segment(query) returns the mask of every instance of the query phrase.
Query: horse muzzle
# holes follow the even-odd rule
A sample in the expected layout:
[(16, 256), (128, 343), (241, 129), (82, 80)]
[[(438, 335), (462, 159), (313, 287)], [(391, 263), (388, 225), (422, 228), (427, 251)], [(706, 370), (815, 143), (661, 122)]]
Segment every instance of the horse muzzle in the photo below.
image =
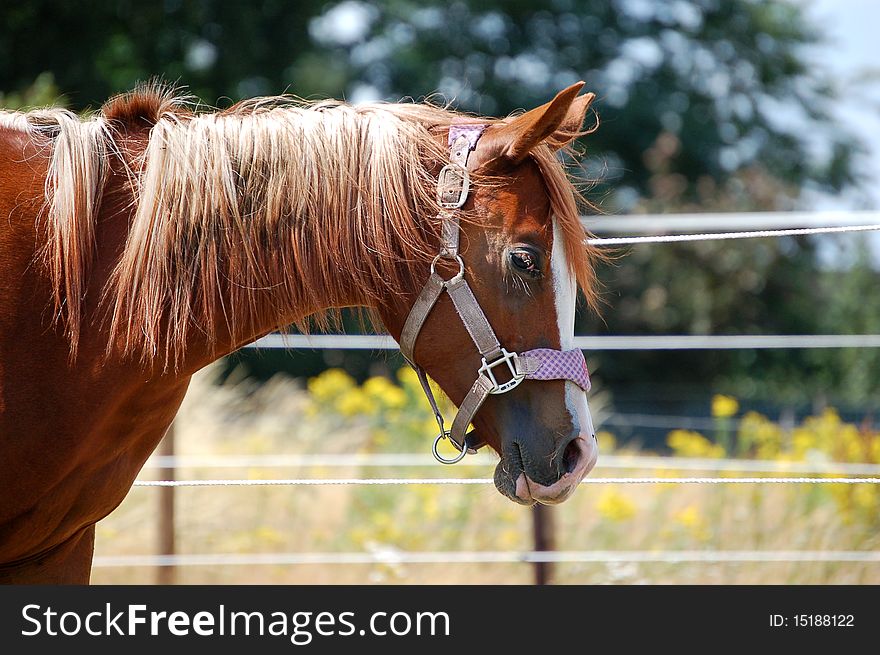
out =
[[(598, 458), (598, 447), (594, 435), (581, 434), (569, 441), (562, 451), (557, 464), (554, 468), (558, 476), (554, 481), (549, 480), (546, 472), (542, 475), (537, 471), (532, 471), (522, 457), (512, 457), (513, 461), (501, 461), (495, 471), (495, 485), (501, 493), (519, 504), (530, 505), (537, 503), (548, 505), (561, 503), (572, 495), (579, 484), (594, 467)], [(543, 478), (545, 483), (535, 480)]]
[(594, 467), (598, 457), (598, 450), (592, 437), (587, 438), (580, 436), (570, 442), (566, 450), (573, 454), (566, 454), (566, 459), (571, 461), (571, 470), (564, 472), (557, 481), (549, 485), (543, 485), (533, 480), (523, 471), (516, 480), (514, 491), (516, 499), (524, 504), (530, 505), (536, 502), (548, 505), (560, 503), (570, 497), (579, 484)]

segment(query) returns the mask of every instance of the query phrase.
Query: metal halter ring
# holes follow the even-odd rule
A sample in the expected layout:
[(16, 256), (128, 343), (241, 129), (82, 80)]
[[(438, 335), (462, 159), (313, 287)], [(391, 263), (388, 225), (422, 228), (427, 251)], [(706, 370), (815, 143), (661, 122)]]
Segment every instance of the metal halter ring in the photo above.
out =
[[(447, 283), (453, 283), (458, 281), (464, 277), (465, 267), (463, 260), (459, 255), (454, 255), (454, 258), (458, 263), (460, 269), (458, 273), (448, 280), (444, 281)], [(435, 267), (437, 262), (441, 259), (448, 259), (449, 257), (442, 254), (437, 254), (433, 260), (430, 267), (431, 276), (435, 274)]]
[(445, 430), (438, 434), (433, 443), (432, 450), (434, 457), (441, 463), (450, 465), (461, 461), (467, 453), (467, 447), (461, 447), (457, 456), (451, 459), (448, 459), (444, 457), (439, 453), (438, 446), (442, 439), (447, 439), (452, 443), (454, 447), (458, 449), (458, 445), (451, 438), (451, 431)]

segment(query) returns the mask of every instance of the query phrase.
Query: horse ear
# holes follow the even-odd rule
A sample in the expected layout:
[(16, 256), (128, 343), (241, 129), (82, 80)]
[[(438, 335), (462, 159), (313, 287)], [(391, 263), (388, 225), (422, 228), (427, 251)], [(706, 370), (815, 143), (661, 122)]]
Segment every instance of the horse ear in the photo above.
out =
[(553, 100), (513, 119), (501, 127), (495, 135), (494, 141), (499, 150), (498, 155), (515, 164), (521, 163), (528, 155), (531, 149), (545, 141), (554, 149), (562, 148), (583, 133), (581, 129), (588, 109), (595, 97), (594, 93), (588, 93), (578, 97), (578, 93), (585, 84), (581, 81), (559, 92)]

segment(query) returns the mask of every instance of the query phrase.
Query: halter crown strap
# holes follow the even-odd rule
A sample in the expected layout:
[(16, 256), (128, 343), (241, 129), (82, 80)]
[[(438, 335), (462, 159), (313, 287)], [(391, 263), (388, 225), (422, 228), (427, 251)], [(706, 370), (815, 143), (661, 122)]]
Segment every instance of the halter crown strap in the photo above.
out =
[(469, 190), (469, 179), (467, 164), (470, 154), (475, 148), (480, 137), (488, 125), (482, 124), (452, 125), (449, 130), (448, 139), (451, 163), (444, 167), (439, 174), (437, 196), (441, 209), (438, 216), (441, 220), (441, 246), (440, 253), (442, 257), (452, 258), (458, 255), (459, 245), (459, 220), (456, 210), (465, 203)]

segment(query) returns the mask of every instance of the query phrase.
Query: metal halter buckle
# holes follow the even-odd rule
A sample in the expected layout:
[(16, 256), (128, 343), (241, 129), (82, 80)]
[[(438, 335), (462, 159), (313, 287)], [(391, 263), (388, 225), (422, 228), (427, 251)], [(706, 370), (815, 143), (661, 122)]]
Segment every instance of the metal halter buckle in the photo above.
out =
[[(500, 394), (511, 390), (520, 384), (525, 378), (525, 373), (518, 373), (516, 367), (518, 356), (517, 352), (512, 353), (501, 347), (502, 357), (488, 363), (484, 356), (482, 360), (483, 363), (478, 372), (481, 376), (484, 372), (494, 387), (488, 392), (491, 394)], [(512, 377), (509, 381), (499, 384), (491, 370), (502, 363), (506, 363)]]
[(468, 197), (470, 182), (469, 174), (466, 168), (456, 163), (451, 163), (443, 167), (438, 176), (438, 204), (445, 209), (457, 209), (464, 205)]

